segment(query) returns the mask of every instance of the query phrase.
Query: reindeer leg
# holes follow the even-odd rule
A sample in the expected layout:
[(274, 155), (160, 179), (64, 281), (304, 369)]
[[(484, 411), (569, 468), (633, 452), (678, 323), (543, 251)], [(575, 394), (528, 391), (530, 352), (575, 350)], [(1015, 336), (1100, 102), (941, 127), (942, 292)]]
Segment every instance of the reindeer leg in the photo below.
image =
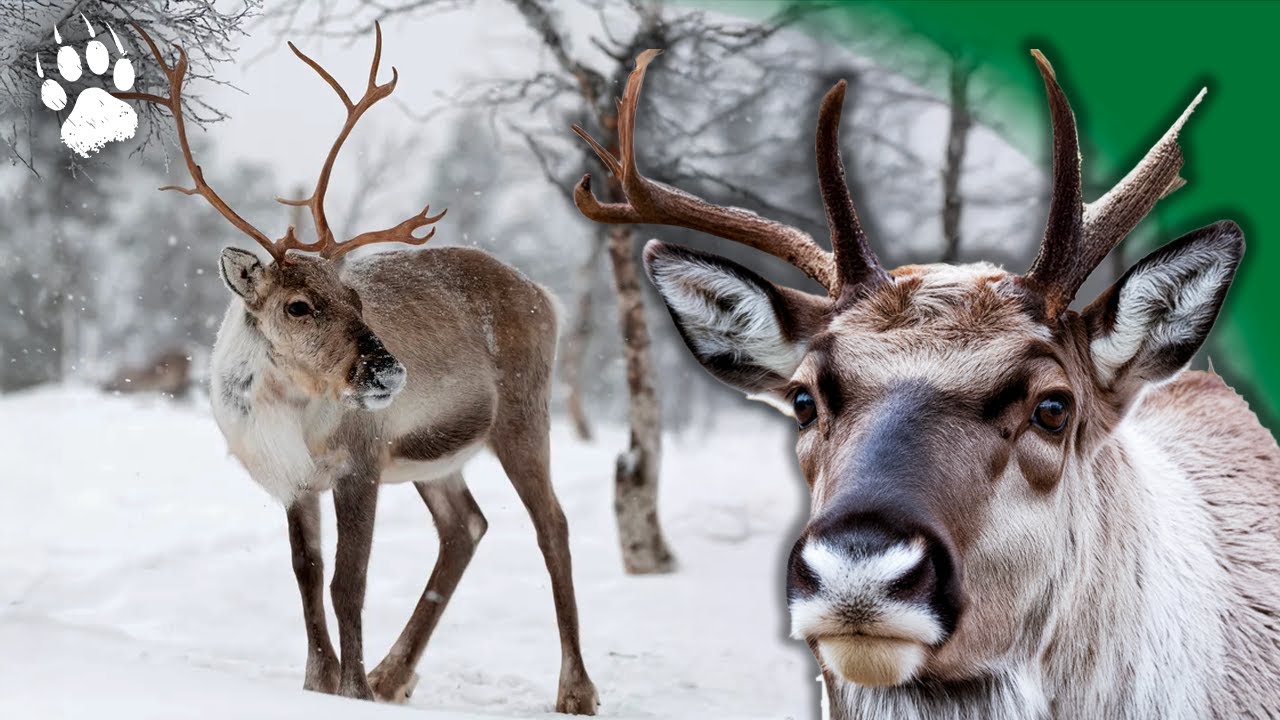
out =
[(455, 473), (441, 480), (414, 483), (433, 517), (439, 537), (438, 557), (425, 589), (404, 629), (387, 655), (369, 675), (370, 684), (377, 698), (384, 701), (403, 702), (411, 695), (419, 677), (414, 671), (433, 632), (487, 528), (487, 523), (479, 507), (465, 484), (461, 473)]
[(367, 569), (371, 548), (378, 488), (376, 475), (359, 474), (337, 479), (333, 490), (338, 530), (338, 539), (334, 575), (330, 586), (338, 627), (341, 654), (339, 695), (364, 699), (374, 698), (364, 672), (362, 630), (362, 612), (365, 594)]
[(318, 493), (309, 493), (299, 499), (286, 510), (294, 573), (300, 590), (308, 647), (304, 689), (332, 694), (337, 692), (339, 683), (338, 657), (333, 648), (328, 630), (324, 604), (324, 563), (320, 545), (320, 511)]
[(598, 702), (597, 692), (585, 669), (580, 648), (578, 616), (573, 584), (567, 522), (550, 481), (549, 436), (546, 419), (503, 423), (494, 435), (493, 449), (529, 513), (535, 527), (538, 543), (549, 572), (561, 643), (562, 661), (556, 705), (556, 712), (594, 716)]

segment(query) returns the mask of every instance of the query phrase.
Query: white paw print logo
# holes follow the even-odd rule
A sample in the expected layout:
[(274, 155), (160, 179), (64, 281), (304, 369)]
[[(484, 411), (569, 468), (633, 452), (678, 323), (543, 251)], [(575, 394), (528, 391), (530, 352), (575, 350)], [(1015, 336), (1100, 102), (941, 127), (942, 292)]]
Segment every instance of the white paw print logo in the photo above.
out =
[[(83, 157), (88, 158), (109, 143), (127, 140), (135, 134), (138, 122), (134, 108), (99, 87), (88, 87), (79, 93), (70, 114), (62, 123), (61, 138), (65, 145)], [(62, 38), (55, 26), (54, 37), (59, 46), (56, 62), (58, 74), (66, 83), (74, 83), (83, 76), (81, 59), (75, 48), (61, 45)], [(135, 71), (114, 30), (107, 26), (119, 54), (112, 71), (112, 83), (119, 92), (133, 89)], [(89, 71), (96, 76), (102, 76), (112, 64), (107, 47), (97, 39), (90, 39), (85, 48), (84, 59)], [(51, 77), (44, 80), (40, 91), (42, 103), (51, 110), (62, 111), (68, 106), (68, 95), (62, 84)], [(36, 67), (39, 77), (45, 77), (39, 54), (36, 55)], [(91, 38), (97, 34), (87, 19), (82, 15)]]

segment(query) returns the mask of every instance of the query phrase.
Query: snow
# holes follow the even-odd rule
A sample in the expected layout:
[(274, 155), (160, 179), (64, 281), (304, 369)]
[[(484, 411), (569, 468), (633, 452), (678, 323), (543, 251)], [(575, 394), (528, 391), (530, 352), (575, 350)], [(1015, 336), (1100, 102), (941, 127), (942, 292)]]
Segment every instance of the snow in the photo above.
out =
[[(407, 708), (364, 703), (301, 691), (305, 644), (282, 512), (230, 457), (204, 403), (108, 397), (84, 388), (56, 388), (0, 397), (0, 718), (423, 718), (427, 720), (551, 716), (560, 656), (549, 585), (527, 516), (492, 456), (482, 455), (466, 469), (469, 483), (491, 527), (418, 668), (422, 679)], [(621, 572), (611, 511), (613, 460), (626, 435), (606, 428), (594, 444), (582, 444), (560, 426), (553, 435), (554, 478), (569, 521), (587, 667), (601, 692), (601, 716), (621, 718), (815, 718), (815, 669), (805, 647), (786, 638), (783, 561), (805, 513), (806, 493), (795, 471), (788, 423), (750, 420), (703, 435), (668, 439), (664, 457), (663, 520), (681, 565), (678, 574), (632, 578)], [(366, 663), (372, 668), (404, 624), (434, 562), (436, 540), (427, 512), (412, 487), (395, 486), (382, 490), (365, 614)], [(334, 535), (331, 509), (326, 502), (325, 555), (331, 559)]]

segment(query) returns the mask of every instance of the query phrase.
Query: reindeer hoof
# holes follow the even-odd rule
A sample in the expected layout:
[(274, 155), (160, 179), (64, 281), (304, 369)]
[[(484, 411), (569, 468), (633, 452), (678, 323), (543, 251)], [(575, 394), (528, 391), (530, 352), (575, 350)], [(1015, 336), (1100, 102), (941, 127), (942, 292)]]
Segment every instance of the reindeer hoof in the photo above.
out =
[(402, 664), (398, 664), (387, 670), (381, 664), (369, 674), (369, 682), (376, 699), (383, 702), (402, 704), (410, 698), (419, 681), (419, 675)]
[(342, 682), (337, 694), (341, 696), (355, 699), (368, 700), (373, 700), (374, 696), (368, 682), (362, 677), (357, 680), (347, 681)]
[(303, 688), (304, 690), (328, 694), (337, 694), (340, 683), (340, 668), (337, 660), (313, 660), (309, 659), (307, 664)]
[(598, 696), (595, 687), (588, 679), (578, 684), (571, 686), (562, 685), (559, 691), (555, 710), (559, 713), (578, 715), (587, 715), (594, 716), (597, 710)]

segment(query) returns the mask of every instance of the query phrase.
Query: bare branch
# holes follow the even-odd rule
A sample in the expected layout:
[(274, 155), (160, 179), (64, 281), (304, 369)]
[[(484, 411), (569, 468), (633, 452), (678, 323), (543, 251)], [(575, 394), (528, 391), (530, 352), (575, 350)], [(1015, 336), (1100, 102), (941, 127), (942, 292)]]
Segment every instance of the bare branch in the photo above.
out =
[(507, 125), (508, 129), (521, 136), (529, 150), (536, 160), (546, 182), (560, 192), (565, 199), (572, 203), (573, 199), (572, 186), (568, 179), (557, 176), (552, 168), (548, 153), (538, 141), (527, 131), (515, 125)]

